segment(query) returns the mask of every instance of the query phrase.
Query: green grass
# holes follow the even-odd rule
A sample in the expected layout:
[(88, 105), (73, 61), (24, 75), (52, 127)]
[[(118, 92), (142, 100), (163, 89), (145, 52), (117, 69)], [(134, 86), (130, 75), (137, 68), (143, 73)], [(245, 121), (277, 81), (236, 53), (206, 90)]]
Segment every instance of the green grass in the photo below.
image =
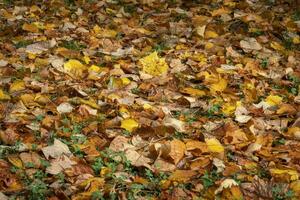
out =
[(85, 45), (73, 40), (69, 41), (63, 41), (61, 45), (61, 46), (71, 50), (79, 51), (87, 47), (85, 46), (87, 45)]

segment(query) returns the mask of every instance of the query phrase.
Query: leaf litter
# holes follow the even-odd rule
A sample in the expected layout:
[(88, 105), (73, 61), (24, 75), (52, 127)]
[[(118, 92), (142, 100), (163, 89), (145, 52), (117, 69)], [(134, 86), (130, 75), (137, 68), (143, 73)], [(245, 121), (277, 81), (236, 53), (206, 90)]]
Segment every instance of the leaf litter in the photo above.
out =
[(23, 1), (0, 1), (0, 76), (0, 199), (41, 200), (71, 199), (75, 200), (98, 199), (272, 199), (300, 199), (299, 161), (300, 133), (299, 107), (300, 99), (300, 71), (299, 67), (300, 21), (299, 1), (234, 1), (230, 0), (222, 1), (211, 0), (199, 1), (159, 0), (141, 1), (124, 0), (88, 1), (79, 0)]

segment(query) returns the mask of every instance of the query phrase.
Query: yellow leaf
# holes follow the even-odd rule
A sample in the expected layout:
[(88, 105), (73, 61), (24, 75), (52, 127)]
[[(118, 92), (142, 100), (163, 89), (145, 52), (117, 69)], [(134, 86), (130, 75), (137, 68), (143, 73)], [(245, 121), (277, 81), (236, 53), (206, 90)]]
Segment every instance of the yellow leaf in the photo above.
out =
[(210, 89), (212, 93), (221, 92), (225, 90), (227, 86), (227, 80), (222, 78), (219, 78), (219, 81), (210, 85)]
[(226, 8), (223, 7), (212, 11), (211, 14), (213, 17), (216, 16), (217, 16), (230, 13), (230, 12), (231, 11)]
[(99, 105), (92, 99), (86, 100), (80, 98), (80, 102), (87, 105), (91, 106), (92, 108), (99, 109)]
[(64, 64), (64, 68), (66, 72), (74, 77), (82, 77), (84, 70), (85, 70), (88, 68), (79, 61), (74, 59), (71, 59), (65, 63)]
[(26, 89), (25, 88), (25, 84), (23, 80), (18, 80), (14, 81), (10, 86), (9, 92), (10, 90), (10, 92), (14, 92), (22, 90)]
[(205, 141), (209, 151), (216, 153), (220, 153), (224, 152), (224, 148), (220, 142), (218, 140), (214, 138), (209, 138), (211, 139), (205, 139)]
[(89, 64), (90, 60), (91, 59), (87, 56), (84, 56), (83, 59), (86, 64)]
[(205, 49), (207, 50), (212, 48), (213, 46), (214, 48), (214, 44), (210, 42), (209, 42), (205, 44)]
[(169, 67), (168, 66), (164, 58), (160, 58), (157, 53), (156, 51), (149, 55), (139, 60), (142, 66), (142, 68), (143, 72), (149, 74), (153, 76), (157, 76), (168, 73), (167, 72)]
[(29, 32), (34, 32), (35, 33), (39, 32), (39, 30), (37, 26), (33, 24), (29, 24), (25, 23), (24, 25), (23, 23), (22, 29)]
[(171, 149), (169, 155), (174, 161), (175, 166), (183, 157), (185, 153), (186, 148), (185, 143), (184, 143), (181, 141), (177, 139), (175, 139), (170, 142)]
[(35, 59), (37, 55), (33, 53), (28, 53), (28, 58), (32, 60), (34, 60)]
[(100, 67), (96, 65), (93, 65), (89, 67), (88, 70), (89, 72), (93, 72), (100, 73), (101, 71), (101, 67)]
[(22, 161), (18, 156), (14, 155), (11, 155), (7, 157), (10, 163), (14, 165), (16, 167), (22, 169), (23, 168), (23, 164)]
[(282, 97), (281, 97), (277, 95), (270, 95), (266, 98), (266, 102), (271, 106), (275, 106), (278, 105), (282, 103)]
[(300, 180), (295, 180), (297, 181), (293, 181), (290, 185), (291, 190), (293, 190), (294, 194), (295, 192), (298, 197), (300, 194)]
[(121, 80), (123, 84), (123, 85), (127, 85), (130, 84), (131, 81), (129, 81), (131, 80), (126, 77), (122, 77), (124, 78), (121, 78)]
[(176, 170), (169, 178), (169, 180), (174, 181), (181, 182), (185, 182), (187, 181), (198, 173), (198, 172), (191, 170)]
[(122, 120), (121, 124), (121, 128), (123, 128), (128, 131), (131, 132), (140, 125), (133, 119), (129, 119), (131, 118)]
[(273, 41), (273, 43), (272, 41), (270, 45), (273, 49), (277, 50), (281, 50), (280, 51), (284, 50), (284, 47), (277, 42)]
[(296, 37), (295, 37), (292, 39), (294, 44), (299, 44), (300, 42), (300, 37), (298, 36)]
[(151, 104), (146, 103), (143, 105), (143, 108), (146, 110), (154, 108), (150, 105)]
[(205, 33), (205, 37), (206, 39), (210, 39), (213, 38), (211, 39), (216, 38), (219, 36), (216, 32), (212, 31), (206, 31)]
[(284, 169), (280, 169), (272, 168), (274, 169), (270, 169), (270, 172), (272, 176), (281, 175), (289, 175), (291, 181), (298, 180), (299, 176), (298, 177), (298, 172), (296, 170)]
[(226, 103), (222, 106), (222, 110), (223, 114), (228, 115), (226, 116), (233, 114), (236, 108), (236, 105), (230, 103)]
[(204, 63), (204, 65), (207, 61), (207, 59), (205, 55), (201, 53), (195, 53), (191, 58), (196, 61), (202, 63)]
[(120, 115), (124, 118), (129, 118), (130, 117), (130, 113), (126, 107), (122, 106), (121, 106), (119, 110)]
[(297, 126), (293, 127), (289, 127), (287, 133), (286, 134), (291, 137), (293, 137), (299, 140), (300, 138), (300, 127), (295, 127)]
[(9, 95), (5, 94), (3, 90), (1, 88), (0, 91), (0, 101), (3, 100), (10, 100), (11, 98)]
[(205, 95), (206, 94), (205, 91), (189, 87), (182, 89), (181, 92), (184, 93), (188, 94), (192, 96), (200, 96), (200, 97)]
[(97, 37), (103, 37), (114, 38), (117, 34), (118, 33), (114, 30), (108, 29), (103, 29), (101, 28), (97, 25), (96, 24), (93, 28), (93, 30)]

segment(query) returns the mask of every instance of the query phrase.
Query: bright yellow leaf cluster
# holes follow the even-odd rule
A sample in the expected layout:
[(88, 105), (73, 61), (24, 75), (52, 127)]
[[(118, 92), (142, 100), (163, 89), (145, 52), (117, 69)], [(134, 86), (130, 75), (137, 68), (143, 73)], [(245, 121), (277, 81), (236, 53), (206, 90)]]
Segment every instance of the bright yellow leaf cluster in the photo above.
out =
[(142, 71), (147, 74), (149, 74), (153, 76), (159, 76), (167, 73), (168, 69), (169, 68), (167, 63), (166, 63), (164, 58), (160, 58), (157, 53), (156, 51), (138, 61), (142, 64)]

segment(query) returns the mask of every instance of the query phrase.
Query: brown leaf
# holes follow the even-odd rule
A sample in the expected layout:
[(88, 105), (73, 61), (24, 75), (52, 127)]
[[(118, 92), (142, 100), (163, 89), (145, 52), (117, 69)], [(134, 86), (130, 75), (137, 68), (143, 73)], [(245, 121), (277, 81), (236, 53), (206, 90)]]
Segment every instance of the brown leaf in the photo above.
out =
[(183, 157), (185, 153), (186, 148), (185, 144), (181, 141), (177, 139), (175, 139), (170, 142), (171, 149), (169, 155), (174, 161), (175, 166)]

